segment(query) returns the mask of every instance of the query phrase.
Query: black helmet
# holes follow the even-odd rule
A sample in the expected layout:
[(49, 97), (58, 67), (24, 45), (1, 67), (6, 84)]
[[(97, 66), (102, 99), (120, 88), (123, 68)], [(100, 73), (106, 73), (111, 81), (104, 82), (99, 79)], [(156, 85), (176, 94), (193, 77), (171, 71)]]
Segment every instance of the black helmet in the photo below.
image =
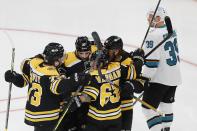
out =
[(57, 60), (62, 57), (63, 57), (64, 53), (64, 49), (62, 45), (58, 43), (52, 42), (53, 43), (49, 43), (45, 48), (43, 53), (44, 55), (45, 62), (50, 63), (48, 64), (52, 64)]
[(123, 46), (123, 42), (121, 38), (117, 36), (110, 36), (109, 39), (108, 37), (104, 43), (104, 45), (105, 49), (109, 49), (107, 50), (114, 49), (121, 49), (122, 51)]
[(80, 52), (87, 51), (91, 51), (91, 43), (86, 36), (80, 36), (82, 37), (78, 37), (75, 43), (76, 49), (76, 50)]

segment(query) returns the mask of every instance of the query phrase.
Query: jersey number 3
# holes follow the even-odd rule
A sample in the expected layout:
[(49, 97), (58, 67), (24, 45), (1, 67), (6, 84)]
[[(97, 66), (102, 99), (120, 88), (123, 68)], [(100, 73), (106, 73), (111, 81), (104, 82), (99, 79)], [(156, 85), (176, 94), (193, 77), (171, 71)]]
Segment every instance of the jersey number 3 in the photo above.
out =
[(29, 97), (28, 101), (29, 100), (31, 105), (33, 105), (37, 107), (39, 106), (41, 102), (42, 90), (41, 86), (40, 85), (36, 83), (32, 83), (32, 86), (29, 90), (29, 94), (28, 92)]
[(177, 45), (177, 39), (175, 38), (173, 42), (171, 41), (166, 42), (164, 46), (164, 50), (169, 52), (169, 54), (170, 58), (166, 59), (166, 63), (170, 66), (173, 66), (177, 64), (177, 60), (179, 62), (180, 61), (179, 58), (178, 53), (179, 53)]

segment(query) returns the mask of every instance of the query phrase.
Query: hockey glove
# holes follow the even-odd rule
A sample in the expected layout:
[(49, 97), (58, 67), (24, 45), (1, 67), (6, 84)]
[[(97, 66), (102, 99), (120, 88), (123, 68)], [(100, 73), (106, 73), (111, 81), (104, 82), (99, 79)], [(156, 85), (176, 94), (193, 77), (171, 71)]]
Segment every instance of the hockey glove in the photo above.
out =
[(14, 71), (9, 70), (8, 69), (5, 73), (4, 77), (6, 82), (10, 82), (15, 83), (18, 75), (20, 75)]
[(144, 49), (139, 48), (137, 49), (133, 52), (130, 53), (131, 58), (132, 57), (136, 71), (138, 77), (141, 73), (142, 67), (144, 63), (144, 58), (145, 60), (144, 56), (145, 54), (143, 50)]
[(121, 87), (121, 98), (128, 98), (132, 95), (134, 90), (134, 86), (131, 81), (126, 81), (125, 83), (121, 85), (122, 89)]
[(14, 71), (8, 70), (7, 72), (6, 70), (4, 77), (5, 77), (5, 81), (8, 82), (12, 82), (15, 86), (19, 87), (23, 87), (25, 83), (25, 81), (22, 75), (18, 73), (17, 73)]
[(77, 96), (73, 96), (73, 102), (71, 106), (70, 107), (69, 112), (73, 112), (77, 110), (77, 108), (81, 107), (82, 102), (81, 101), (78, 95)]
[(75, 80), (78, 84), (79, 85), (86, 85), (90, 82), (91, 78), (91, 75), (87, 73), (75, 73), (74, 77), (75, 75)]

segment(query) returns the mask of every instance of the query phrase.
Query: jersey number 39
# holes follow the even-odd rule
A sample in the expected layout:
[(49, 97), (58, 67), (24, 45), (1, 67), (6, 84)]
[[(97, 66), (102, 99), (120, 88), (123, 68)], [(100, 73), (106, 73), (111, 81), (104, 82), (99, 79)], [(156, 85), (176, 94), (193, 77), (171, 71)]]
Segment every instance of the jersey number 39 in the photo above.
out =
[(177, 64), (177, 62), (181, 61), (180, 60), (178, 54), (179, 53), (177, 43), (177, 38), (176, 38), (172, 41), (167, 41), (164, 46), (164, 50), (169, 52), (169, 54), (170, 58), (166, 59), (166, 62), (169, 66), (173, 66)]

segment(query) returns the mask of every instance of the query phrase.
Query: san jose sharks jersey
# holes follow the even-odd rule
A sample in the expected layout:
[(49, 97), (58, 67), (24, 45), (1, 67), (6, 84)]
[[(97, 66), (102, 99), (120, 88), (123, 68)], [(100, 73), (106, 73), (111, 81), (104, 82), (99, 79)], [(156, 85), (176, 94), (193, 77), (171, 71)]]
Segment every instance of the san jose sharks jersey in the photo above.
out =
[[(178, 46), (177, 35), (175, 29), (173, 33), (173, 34), (169, 40), (168, 40), (164, 43), (149, 56), (148, 56), (142, 71), (144, 75), (150, 78), (151, 78), (151, 81), (149, 82), (159, 83), (170, 86), (176, 86), (180, 84), (181, 84), (180, 64), (179, 51)], [(145, 53), (146, 54), (152, 50), (153, 48), (167, 36), (167, 30), (165, 25), (164, 27), (156, 28), (152, 28), (149, 33), (149, 35), (148, 35), (144, 45), (143, 46)]]

